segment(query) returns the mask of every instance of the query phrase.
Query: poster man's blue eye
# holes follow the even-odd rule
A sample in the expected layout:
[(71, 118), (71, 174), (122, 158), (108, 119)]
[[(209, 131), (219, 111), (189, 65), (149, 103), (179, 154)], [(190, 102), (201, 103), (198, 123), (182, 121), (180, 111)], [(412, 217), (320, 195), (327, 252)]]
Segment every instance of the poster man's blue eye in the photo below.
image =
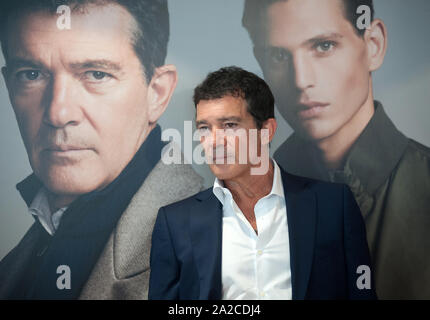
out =
[(319, 52), (327, 52), (333, 49), (334, 45), (334, 43), (330, 41), (325, 41), (321, 43), (320, 43), (316, 46), (316, 50)]

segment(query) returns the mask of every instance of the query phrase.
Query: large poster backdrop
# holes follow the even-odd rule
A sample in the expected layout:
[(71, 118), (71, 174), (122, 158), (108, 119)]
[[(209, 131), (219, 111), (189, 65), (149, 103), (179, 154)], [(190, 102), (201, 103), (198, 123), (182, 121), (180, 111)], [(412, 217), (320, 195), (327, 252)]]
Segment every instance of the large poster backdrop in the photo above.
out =
[[(178, 72), (178, 84), (168, 108), (159, 121), (162, 129), (175, 128), (184, 133), (184, 121), (195, 119), (195, 112), (192, 100), (193, 89), (210, 72), (225, 66), (235, 65), (262, 76), (264, 76), (253, 54), (252, 43), (247, 32), (242, 26), (243, 0), (170, 0), (169, 4), (170, 20), (170, 37), (166, 62), (176, 65)], [(430, 66), (428, 33), (430, 29), (430, 2), (426, 0), (375, 0), (375, 16), (384, 21), (388, 31), (388, 48), (384, 63), (373, 75), (374, 95), (377, 100), (382, 101), (386, 112), (399, 130), (409, 137), (425, 145), (430, 147)], [(32, 172), (9, 99), (5, 84), (2, 78), (0, 86), (0, 217), (0, 258), (4, 257), (20, 240), (34, 220), (28, 213), (26, 205), (15, 188), (16, 184)], [(293, 131), (276, 110), (278, 125), (277, 134), (271, 146), (272, 155)], [(193, 164), (194, 168), (204, 179), (205, 186), (210, 187), (213, 182), (213, 176), (206, 165)], [(4, 65), (3, 57), (0, 57), (0, 66)]]

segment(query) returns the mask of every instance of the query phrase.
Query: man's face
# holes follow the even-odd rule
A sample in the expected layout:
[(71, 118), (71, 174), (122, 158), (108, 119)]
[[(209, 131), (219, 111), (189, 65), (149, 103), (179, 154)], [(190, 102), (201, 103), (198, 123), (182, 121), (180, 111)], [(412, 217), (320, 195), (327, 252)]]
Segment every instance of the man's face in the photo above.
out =
[(336, 134), (344, 127), (349, 124), (359, 115), (363, 105), (369, 98), (370, 79), (369, 64), (365, 41), (358, 35), (350, 22), (345, 18), (342, 0), (289, 0), (275, 3), (268, 8), (266, 19), (266, 38), (256, 45), (255, 54), (263, 70), (265, 77), (274, 93), (278, 108), (291, 127), (303, 137), (318, 141)]
[(114, 180), (132, 158), (148, 134), (147, 86), (142, 67), (133, 49), (130, 38), (132, 27), (132, 16), (119, 5), (87, 6), (84, 13), (71, 14), (71, 30), (58, 30), (56, 23), (58, 16), (41, 11), (21, 15), (19, 19), (11, 23), (7, 48), (8, 56), (5, 76), (11, 100), (32, 168), (37, 176), (50, 191), (57, 195), (76, 196), (102, 188)]
[[(260, 130), (257, 130), (255, 121), (251, 114), (247, 111), (247, 105), (245, 100), (239, 97), (225, 96), (221, 98), (213, 100), (201, 100), (197, 105), (196, 126), (201, 136), (201, 142), (211, 170), (216, 177), (221, 180), (229, 180), (250, 174), (250, 169), (257, 161), (257, 156), (260, 156), (261, 152)], [(256, 134), (256, 139), (249, 139), (249, 133), (252, 128)]]

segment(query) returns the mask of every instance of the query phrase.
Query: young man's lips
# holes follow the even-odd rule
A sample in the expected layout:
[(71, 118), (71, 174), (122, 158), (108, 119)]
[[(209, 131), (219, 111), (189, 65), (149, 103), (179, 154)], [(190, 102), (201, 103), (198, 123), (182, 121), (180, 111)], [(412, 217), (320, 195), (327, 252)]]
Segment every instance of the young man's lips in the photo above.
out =
[(298, 114), (300, 118), (305, 119), (306, 119), (318, 116), (329, 104), (328, 103), (316, 102), (305, 102), (307, 103), (300, 104), (298, 108)]

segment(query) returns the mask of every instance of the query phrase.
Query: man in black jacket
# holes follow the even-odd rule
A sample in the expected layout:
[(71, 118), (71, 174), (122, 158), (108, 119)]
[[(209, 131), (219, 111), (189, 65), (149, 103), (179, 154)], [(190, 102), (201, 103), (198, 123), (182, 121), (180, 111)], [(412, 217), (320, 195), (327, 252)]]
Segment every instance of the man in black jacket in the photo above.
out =
[(374, 299), (375, 295), (371, 280), (370, 260), (363, 219), (350, 191), (345, 185), (321, 182), (288, 174), (274, 161), (269, 159), (268, 146), (276, 131), (276, 121), (274, 117), (274, 99), (268, 85), (256, 75), (236, 67), (227, 67), (212, 73), (195, 89), (196, 125), (201, 135), (201, 143), (212, 172), (216, 177), (213, 187), (189, 198), (160, 209), (154, 229), (152, 240), (149, 299)]

